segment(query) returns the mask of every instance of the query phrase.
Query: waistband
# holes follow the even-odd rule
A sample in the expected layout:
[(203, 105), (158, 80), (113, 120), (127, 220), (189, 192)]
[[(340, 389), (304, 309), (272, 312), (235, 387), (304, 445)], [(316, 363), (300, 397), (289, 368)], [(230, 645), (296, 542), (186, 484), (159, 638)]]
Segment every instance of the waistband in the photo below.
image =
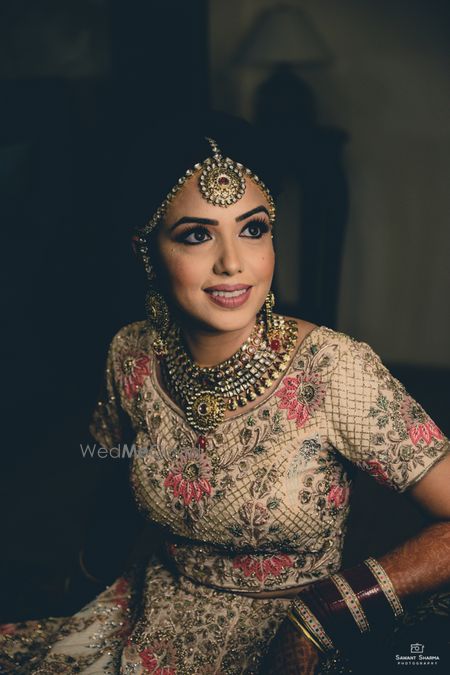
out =
[(329, 560), (319, 561), (306, 560), (303, 554), (282, 551), (262, 553), (257, 552), (243, 553), (227, 552), (206, 544), (165, 541), (165, 553), (171, 564), (181, 574), (196, 582), (219, 589), (238, 592), (255, 592), (287, 590), (305, 585), (326, 576), (335, 571), (329, 569)]

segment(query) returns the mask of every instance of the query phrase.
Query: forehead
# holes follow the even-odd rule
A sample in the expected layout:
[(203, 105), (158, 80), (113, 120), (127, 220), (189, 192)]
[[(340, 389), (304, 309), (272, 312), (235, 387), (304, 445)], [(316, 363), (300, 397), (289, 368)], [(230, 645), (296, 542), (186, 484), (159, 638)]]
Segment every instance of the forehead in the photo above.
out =
[(258, 206), (264, 206), (269, 210), (269, 204), (266, 196), (257, 184), (247, 176), (245, 178), (246, 188), (243, 196), (235, 203), (226, 207), (210, 204), (202, 195), (199, 188), (199, 180), (200, 170), (189, 178), (168, 206), (165, 217), (165, 222), (169, 224), (184, 216), (192, 216), (201, 217), (219, 220), (225, 217), (230, 218), (234, 218)]

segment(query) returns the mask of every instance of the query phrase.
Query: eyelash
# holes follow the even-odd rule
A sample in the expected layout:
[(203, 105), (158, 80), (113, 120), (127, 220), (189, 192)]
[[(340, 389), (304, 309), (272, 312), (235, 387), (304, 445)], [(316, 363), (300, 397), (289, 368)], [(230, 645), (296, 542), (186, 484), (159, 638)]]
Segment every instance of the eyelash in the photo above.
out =
[[(209, 235), (209, 230), (202, 226), (196, 226), (182, 232), (175, 240), (183, 244), (191, 246), (195, 246), (203, 243), (208, 240), (205, 240), (196, 242), (192, 242), (187, 241), (187, 237), (194, 233), (200, 232)], [(246, 224), (242, 231), (242, 232), (251, 227), (257, 226), (260, 230), (260, 234), (257, 236), (251, 236), (245, 238), (254, 239), (260, 239), (263, 235), (269, 231), (269, 225), (264, 220), (260, 219), (254, 219)]]

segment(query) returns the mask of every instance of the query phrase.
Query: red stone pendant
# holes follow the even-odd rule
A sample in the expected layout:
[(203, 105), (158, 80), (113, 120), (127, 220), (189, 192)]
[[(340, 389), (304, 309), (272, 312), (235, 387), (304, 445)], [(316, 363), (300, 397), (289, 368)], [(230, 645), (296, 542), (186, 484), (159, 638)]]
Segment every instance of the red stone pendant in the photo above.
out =
[(277, 338), (273, 338), (270, 342), (269, 344), (272, 351), (278, 352), (279, 351), (281, 347), (281, 343), (279, 339)]

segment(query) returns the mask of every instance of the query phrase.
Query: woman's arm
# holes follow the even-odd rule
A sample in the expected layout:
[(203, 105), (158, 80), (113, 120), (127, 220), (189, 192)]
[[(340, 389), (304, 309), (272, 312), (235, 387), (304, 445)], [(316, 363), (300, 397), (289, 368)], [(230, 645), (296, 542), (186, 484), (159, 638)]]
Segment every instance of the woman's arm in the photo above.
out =
[(384, 567), (400, 597), (408, 597), (437, 590), (450, 581), (450, 454), (436, 465), (414, 486), (409, 489), (410, 496), (432, 517), (439, 520), (423, 530), (416, 536), (408, 540), (394, 550), (381, 557), (379, 561)]
[[(390, 579), (399, 597), (403, 600), (428, 592), (433, 592), (450, 582), (450, 455), (447, 456), (437, 464), (414, 486), (410, 488), (409, 494), (430, 516), (438, 521), (425, 528), (416, 536), (408, 540), (379, 559)], [(307, 675), (315, 672), (321, 656), (315, 645), (286, 619), (271, 646), (267, 660), (273, 672)], [(374, 633), (377, 627), (373, 625)]]
[(292, 620), (326, 651), (337, 645), (344, 652), (350, 654), (371, 635), (389, 628), (402, 612), (402, 604), (423, 593), (432, 592), (450, 582), (450, 461), (448, 440), (417, 402), (409, 396), (402, 384), (393, 377), (370, 347), (339, 334), (329, 334), (325, 343), (316, 345), (315, 362), (308, 365), (315, 368), (326, 390), (323, 406), (323, 433), (336, 452), (386, 486), (407, 494), (423, 507), (435, 521), (417, 535), (376, 561), (372, 559), (316, 582), (301, 590), (292, 605)]
[(129, 458), (118, 453), (108, 456), (104, 451), (110, 452), (112, 448), (118, 449), (132, 447), (135, 439), (135, 433), (129, 416), (122, 406), (117, 375), (117, 353), (125, 330), (121, 328), (112, 339), (108, 349), (102, 382), (89, 425), (90, 436), (89, 445), (103, 449), (103, 456), (96, 452), (90, 460), (94, 462), (98, 480), (96, 492), (85, 529), (82, 546), (79, 555), (79, 567), (86, 578), (104, 585), (111, 583), (122, 571), (132, 547), (144, 525), (144, 521), (134, 502), (129, 479)]

